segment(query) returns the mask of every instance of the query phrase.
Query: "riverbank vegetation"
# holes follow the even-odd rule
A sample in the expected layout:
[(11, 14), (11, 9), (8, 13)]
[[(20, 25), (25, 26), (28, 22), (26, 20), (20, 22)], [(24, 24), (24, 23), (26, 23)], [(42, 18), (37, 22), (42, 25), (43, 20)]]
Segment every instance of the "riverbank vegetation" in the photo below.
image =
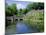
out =
[(43, 32), (44, 30), (44, 15), (43, 10), (32, 10), (30, 14), (30, 12), (27, 14), (26, 15), (24, 18), (24, 21), (30, 26), (32, 26), (32, 28), (37, 28), (39, 32)]
[[(44, 3), (33, 3), (31, 4), (29, 3), (26, 8), (22, 9), (17, 9), (17, 8), (16, 4), (8, 5), (6, 2), (6, 8), (5, 6), (6, 11), (5, 9), (6, 18), (8, 16), (13, 16), (14, 15), (18, 16), (25, 15), (23, 18), (24, 23), (25, 22), (30, 26), (32, 26), (32, 28), (38, 28), (36, 29), (40, 32), (43, 32), (44, 30)], [(7, 23), (7, 22), (6, 20), (6, 26), (11, 25)], [(14, 24), (14, 23), (13, 22), (13, 24)], [(16, 24), (15, 23), (15, 25), (16, 25)]]

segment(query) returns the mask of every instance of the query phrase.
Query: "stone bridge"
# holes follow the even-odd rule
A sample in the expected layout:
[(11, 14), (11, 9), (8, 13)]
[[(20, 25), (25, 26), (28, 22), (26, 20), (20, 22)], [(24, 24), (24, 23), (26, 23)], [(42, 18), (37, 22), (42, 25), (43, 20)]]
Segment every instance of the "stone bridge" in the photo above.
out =
[(15, 16), (8, 16), (6, 17), (6, 21), (13, 23), (14, 22), (18, 21), (22, 21), (23, 20), (23, 16), (19, 16), (13, 15)]

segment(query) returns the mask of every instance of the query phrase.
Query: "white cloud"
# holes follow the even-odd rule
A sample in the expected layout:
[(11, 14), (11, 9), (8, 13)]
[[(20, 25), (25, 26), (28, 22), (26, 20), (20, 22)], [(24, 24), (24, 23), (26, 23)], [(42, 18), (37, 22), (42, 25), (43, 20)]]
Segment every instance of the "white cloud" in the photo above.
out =
[(21, 8), (21, 4), (17, 4), (17, 7), (18, 9)]
[(17, 4), (17, 8), (19, 9), (22, 8), (22, 9), (26, 7), (22, 4)]

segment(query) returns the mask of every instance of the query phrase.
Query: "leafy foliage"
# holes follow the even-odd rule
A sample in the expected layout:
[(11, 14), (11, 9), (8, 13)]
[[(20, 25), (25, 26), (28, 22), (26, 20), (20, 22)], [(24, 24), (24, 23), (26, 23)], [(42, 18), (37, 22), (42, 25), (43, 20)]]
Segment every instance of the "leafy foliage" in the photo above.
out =
[(6, 13), (6, 16), (11, 16), (18, 13), (17, 12), (16, 4), (11, 4), (13, 5), (6, 5), (6, 11), (5, 9)]
[(44, 9), (44, 3), (31, 3), (33, 4), (28, 4), (27, 7), (29, 10), (33, 9), (37, 10), (38, 9)]
[[(24, 21), (27, 22), (28, 25), (31, 26), (33, 27), (31, 28), (37, 28), (39, 32), (43, 32), (44, 30), (44, 15), (42, 10), (37, 11), (39, 10), (37, 10), (33, 10), (35, 11), (30, 11), (32, 12), (28, 14), (24, 17)], [(27, 18), (27, 16), (28, 16), (28, 17)]]

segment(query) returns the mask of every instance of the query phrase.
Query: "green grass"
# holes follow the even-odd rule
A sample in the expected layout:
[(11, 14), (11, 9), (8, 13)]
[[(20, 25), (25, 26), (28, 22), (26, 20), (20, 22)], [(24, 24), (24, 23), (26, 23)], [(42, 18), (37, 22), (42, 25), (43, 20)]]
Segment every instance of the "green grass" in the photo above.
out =
[(38, 11), (32, 10), (31, 13), (27, 14), (24, 18), (24, 21), (27, 22), (27, 23), (30, 27), (31, 25), (33, 29), (34, 28), (36, 27), (37, 28), (39, 32), (44, 32), (44, 14), (42, 10), (36, 10)]

